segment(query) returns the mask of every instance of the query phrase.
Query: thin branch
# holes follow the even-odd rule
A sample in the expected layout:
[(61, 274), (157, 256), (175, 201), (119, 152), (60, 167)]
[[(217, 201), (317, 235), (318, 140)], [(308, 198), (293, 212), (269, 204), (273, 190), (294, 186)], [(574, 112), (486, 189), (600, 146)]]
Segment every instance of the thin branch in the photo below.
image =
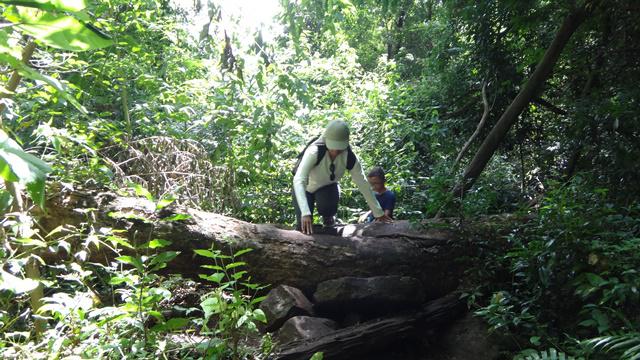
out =
[(568, 112), (560, 108), (546, 100), (539, 97), (532, 100), (533, 102), (546, 108), (552, 112), (558, 114), (558, 115), (567, 116)]
[[(14, 70), (8, 82), (6, 87), (7, 93), (0, 93), (0, 99), (5, 98), (10, 98), (17, 88), (22, 77), (23, 76), (19, 73), (19, 69), (14, 69)], [(22, 62), (27, 65), (28, 65), (36, 46), (35, 42), (32, 40), (23, 48), (22, 55)], [(0, 114), (5, 110), (6, 105), (3, 101), (0, 105)], [(3, 126), (2, 121), (2, 117), (0, 117), (0, 128), (4, 127)]]
[(484, 82), (482, 88), (482, 98), (484, 109), (483, 114), (480, 121), (477, 126), (476, 130), (474, 132), (464, 145), (456, 158), (452, 167), (452, 172), (454, 172), (460, 160), (468, 150), (471, 144), (477, 137), (485, 124), (491, 109), (488, 102), (486, 94), (486, 87), (488, 83)]

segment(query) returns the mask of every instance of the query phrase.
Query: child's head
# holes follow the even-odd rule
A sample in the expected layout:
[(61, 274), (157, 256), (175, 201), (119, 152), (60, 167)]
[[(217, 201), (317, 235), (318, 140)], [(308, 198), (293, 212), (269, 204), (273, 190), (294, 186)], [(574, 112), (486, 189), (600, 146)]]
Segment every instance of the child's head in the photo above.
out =
[(385, 174), (382, 168), (376, 165), (367, 175), (368, 181), (371, 187), (375, 192), (380, 193), (384, 191), (385, 187)]

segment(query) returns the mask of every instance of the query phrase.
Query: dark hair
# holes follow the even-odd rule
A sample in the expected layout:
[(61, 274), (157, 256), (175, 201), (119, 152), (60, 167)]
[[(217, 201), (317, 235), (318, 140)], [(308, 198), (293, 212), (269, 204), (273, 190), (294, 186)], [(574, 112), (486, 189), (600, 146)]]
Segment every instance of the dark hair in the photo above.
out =
[(384, 183), (386, 181), (385, 176), (384, 170), (379, 166), (377, 166), (370, 170), (370, 171), (367, 176), (368, 177), (377, 177), (381, 179)]

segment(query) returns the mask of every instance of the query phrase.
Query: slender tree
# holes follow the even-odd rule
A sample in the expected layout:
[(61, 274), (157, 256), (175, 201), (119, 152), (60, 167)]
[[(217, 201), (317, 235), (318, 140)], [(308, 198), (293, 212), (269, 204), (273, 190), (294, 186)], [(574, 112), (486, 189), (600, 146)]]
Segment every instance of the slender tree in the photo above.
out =
[(554, 66), (558, 60), (562, 51), (575, 31), (586, 19), (590, 5), (573, 9), (565, 19), (556, 34), (554, 39), (528, 81), (513, 101), (505, 111), (479, 148), (471, 162), (464, 172), (461, 182), (454, 187), (453, 193), (462, 195), (471, 188), (476, 180), (482, 172), (504, 138), (523, 110), (539, 93), (545, 82), (550, 76)]

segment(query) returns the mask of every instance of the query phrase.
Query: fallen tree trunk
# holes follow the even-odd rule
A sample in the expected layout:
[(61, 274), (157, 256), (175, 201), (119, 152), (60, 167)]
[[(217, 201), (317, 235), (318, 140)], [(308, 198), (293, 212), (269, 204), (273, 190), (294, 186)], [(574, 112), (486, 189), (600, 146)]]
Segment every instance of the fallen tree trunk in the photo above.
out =
[[(281, 229), (272, 225), (256, 225), (221, 215), (190, 209), (176, 209), (155, 211), (155, 204), (145, 198), (121, 197), (109, 192), (61, 190), (47, 201), (47, 214), (39, 221), (47, 232), (63, 224), (77, 225), (88, 220), (87, 212), (93, 211), (94, 228), (107, 227), (126, 230), (130, 243), (141, 243), (150, 239), (159, 238), (172, 241), (171, 249), (182, 253), (168, 265), (168, 271), (192, 277), (205, 272), (199, 265), (206, 264), (208, 259), (194, 255), (193, 250), (213, 247), (229, 252), (250, 247), (255, 250), (242, 256), (242, 260), (248, 263), (248, 270), (255, 282), (274, 285), (285, 284), (297, 287), (307, 293), (313, 292), (317, 284), (323, 281), (346, 276), (365, 277), (387, 275), (400, 275), (411, 276), (421, 280), (426, 290), (427, 299), (433, 299), (448, 293), (456, 288), (465, 268), (457, 259), (464, 255), (466, 245), (451, 230), (432, 228), (415, 231), (408, 222), (398, 221), (392, 224), (377, 223), (362, 225), (349, 225), (332, 230), (336, 233), (306, 235), (296, 231)], [(190, 219), (178, 221), (155, 221), (153, 229), (149, 224), (131, 217), (127, 219), (117, 219), (108, 215), (113, 212), (130, 214), (151, 219), (161, 219), (176, 213), (187, 213)], [(97, 256), (94, 251), (92, 259), (105, 261), (110, 255), (103, 252)]]
[(418, 328), (422, 330), (435, 329), (442, 325), (458, 318), (466, 309), (464, 301), (459, 298), (459, 294), (452, 293), (446, 296), (430, 302), (419, 311), (413, 314), (398, 316), (370, 321), (349, 327), (315, 338), (296, 341), (284, 345), (269, 359), (286, 360), (307, 360), (317, 352), (322, 352), (325, 359), (343, 359), (366, 358), (366, 354), (373, 354), (377, 351), (388, 348), (391, 344), (396, 343), (403, 338), (410, 336)]

